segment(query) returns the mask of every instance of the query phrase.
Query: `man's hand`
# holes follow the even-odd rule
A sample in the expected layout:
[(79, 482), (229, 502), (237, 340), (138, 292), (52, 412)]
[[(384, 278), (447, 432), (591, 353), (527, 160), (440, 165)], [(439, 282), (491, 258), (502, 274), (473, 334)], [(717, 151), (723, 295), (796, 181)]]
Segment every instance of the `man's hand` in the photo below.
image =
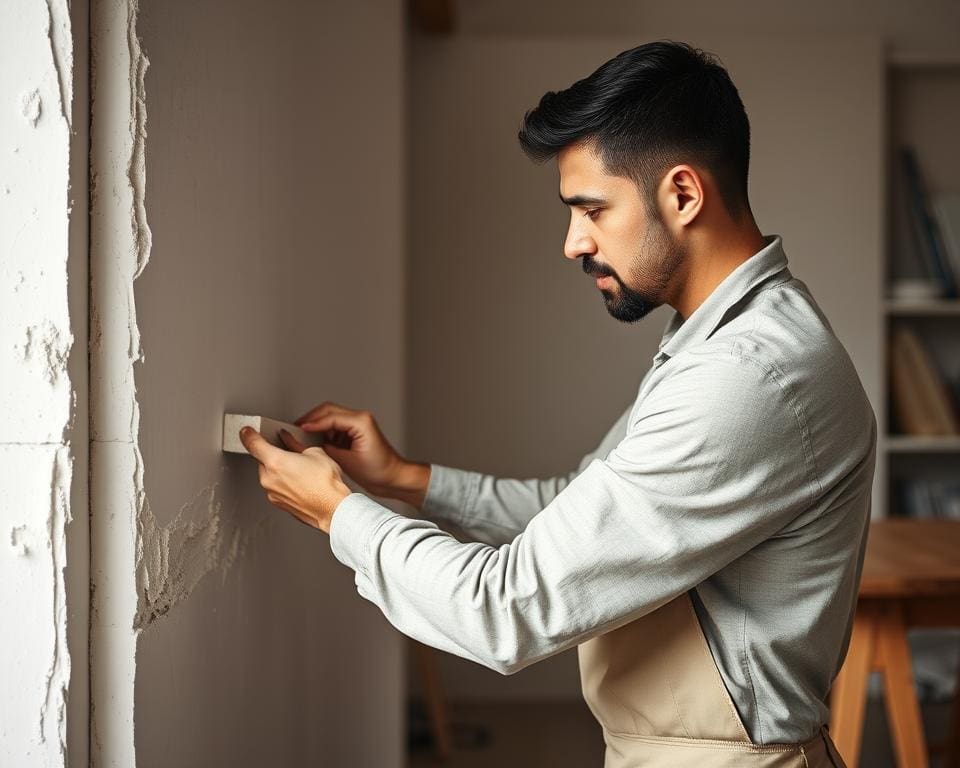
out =
[(324, 402), (298, 418), (294, 423), (305, 431), (323, 434), (324, 449), (343, 469), (355, 481), (371, 494), (395, 498), (420, 508), (429, 482), (430, 464), (409, 461), (400, 456), (383, 434), (372, 413), (368, 411), (350, 409), (332, 402)]
[(241, 441), (248, 451), (259, 463), (259, 476), (261, 485), (266, 491), (267, 501), (288, 512), (302, 522), (328, 533), (333, 514), (340, 501), (352, 492), (343, 481), (340, 468), (320, 447), (305, 447), (286, 431), (281, 430), (281, 438), (290, 451), (273, 446), (251, 427), (244, 427), (239, 434)]

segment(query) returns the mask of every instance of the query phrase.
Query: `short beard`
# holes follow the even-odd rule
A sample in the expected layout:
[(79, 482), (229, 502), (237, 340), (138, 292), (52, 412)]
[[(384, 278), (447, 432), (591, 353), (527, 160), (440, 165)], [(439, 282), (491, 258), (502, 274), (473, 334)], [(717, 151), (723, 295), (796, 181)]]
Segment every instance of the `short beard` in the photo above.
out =
[(654, 285), (651, 290), (640, 292), (627, 286), (617, 274), (604, 269), (598, 269), (589, 255), (585, 255), (582, 263), (583, 271), (597, 277), (609, 275), (619, 284), (619, 296), (613, 290), (601, 289), (605, 305), (609, 314), (616, 319), (626, 323), (635, 323), (663, 304), (663, 293), (666, 286), (685, 256), (686, 250), (674, 242), (659, 219), (653, 218), (653, 223), (647, 230), (647, 234), (634, 259), (634, 271), (642, 273), (640, 254), (647, 254), (648, 260), (656, 264), (656, 271), (650, 276)]

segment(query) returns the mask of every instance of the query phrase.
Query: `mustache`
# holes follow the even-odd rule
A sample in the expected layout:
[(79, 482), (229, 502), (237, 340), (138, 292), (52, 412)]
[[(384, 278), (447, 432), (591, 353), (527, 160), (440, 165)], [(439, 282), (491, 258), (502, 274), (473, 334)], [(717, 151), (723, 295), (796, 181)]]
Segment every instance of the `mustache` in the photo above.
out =
[(582, 261), (582, 268), (585, 273), (594, 277), (602, 277), (611, 276), (616, 277), (614, 272), (599, 265), (589, 256), (585, 255)]

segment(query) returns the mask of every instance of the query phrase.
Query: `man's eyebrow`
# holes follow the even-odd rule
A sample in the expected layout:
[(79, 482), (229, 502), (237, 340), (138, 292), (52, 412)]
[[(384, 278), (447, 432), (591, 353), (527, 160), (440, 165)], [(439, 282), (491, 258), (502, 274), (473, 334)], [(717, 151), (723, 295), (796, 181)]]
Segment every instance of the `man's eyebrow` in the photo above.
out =
[(578, 206), (603, 205), (607, 204), (607, 200), (603, 198), (580, 195), (575, 195), (571, 197), (564, 197), (560, 192), (560, 198), (563, 203), (570, 206)]

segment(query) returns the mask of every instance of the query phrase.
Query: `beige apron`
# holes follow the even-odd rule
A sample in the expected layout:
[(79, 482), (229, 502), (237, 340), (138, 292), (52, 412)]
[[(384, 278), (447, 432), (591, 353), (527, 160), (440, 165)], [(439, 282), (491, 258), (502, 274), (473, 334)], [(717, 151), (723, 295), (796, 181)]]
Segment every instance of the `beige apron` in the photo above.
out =
[(730, 768), (746, 766), (757, 768), (845, 768), (824, 726), (814, 738), (804, 744), (774, 744), (759, 746), (752, 742), (725, 687), (687, 592), (656, 610), (617, 629), (583, 643), (578, 648), (582, 689), (588, 706), (602, 726), (606, 749), (604, 768)]

